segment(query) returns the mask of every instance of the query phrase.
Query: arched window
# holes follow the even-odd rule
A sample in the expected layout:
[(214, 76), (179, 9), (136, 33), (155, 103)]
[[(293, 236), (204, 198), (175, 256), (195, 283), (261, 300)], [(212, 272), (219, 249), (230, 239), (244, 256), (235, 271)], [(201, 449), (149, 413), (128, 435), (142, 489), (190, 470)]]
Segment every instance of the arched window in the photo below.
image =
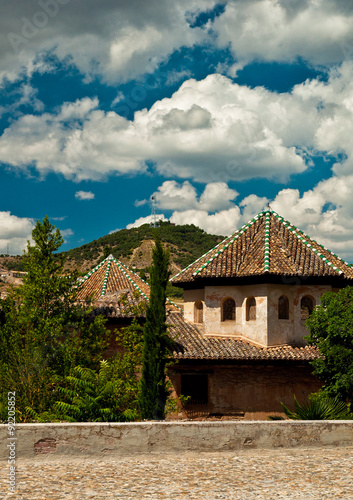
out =
[(246, 302), (246, 321), (249, 321), (256, 320), (256, 301), (254, 297), (249, 297)]
[(308, 319), (311, 314), (313, 311), (315, 305), (314, 300), (312, 297), (308, 296), (304, 296), (301, 300), (301, 319), (304, 320)]
[(278, 319), (289, 319), (289, 301), (287, 297), (283, 295), (278, 299)]
[(235, 301), (231, 298), (228, 298), (223, 301), (222, 305), (221, 320), (223, 321), (230, 320), (234, 321), (236, 317)]
[(196, 301), (194, 305), (194, 322), (197, 323), (203, 323), (203, 305), (202, 301), (198, 300), (200, 301)]

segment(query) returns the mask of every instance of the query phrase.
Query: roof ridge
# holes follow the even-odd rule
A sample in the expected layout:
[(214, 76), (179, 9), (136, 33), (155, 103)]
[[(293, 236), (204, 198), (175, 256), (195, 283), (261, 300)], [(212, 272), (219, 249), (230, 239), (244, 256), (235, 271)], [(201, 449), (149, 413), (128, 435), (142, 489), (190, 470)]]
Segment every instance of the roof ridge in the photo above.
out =
[(107, 257), (93, 268), (92, 270), (85, 274), (82, 280), (77, 287), (77, 288), (81, 286), (87, 279), (103, 265), (107, 262), (106, 261), (112, 257), (111, 254)]
[[(148, 300), (149, 300), (147, 296), (135, 282), (128, 274), (126, 271), (126, 269), (136, 276), (139, 276), (135, 273), (129, 268), (122, 263), (117, 259), (113, 257), (111, 260), (113, 260), (117, 265), (126, 277), (134, 286), (141, 294), (142, 296)], [(140, 279), (149, 286), (148, 283), (147, 283), (139, 277), (139, 279)]]
[(268, 209), (265, 213), (265, 232), (264, 253), (264, 272), (266, 273), (270, 272), (270, 213), (271, 213)]
[[(309, 236), (301, 230), (291, 223), (285, 219), (272, 209), (270, 210), (276, 218), (283, 222), (285, 226), (290, 226), (289, 229), (294, 235), (298, 235), (298, 239), (314, 252), (318, 257), (340, 274), (345, 274), (340, 269), (331, 262), (315, 248), (302, 237), (297, 233), (299, 233), (320, 247), (327, 251), (332, 255), (337, 258), (342, 262), (350, 267), (352, 267), (346, 262), (328, 249)], [(291, 228), (295, 230), (291, 231)]]
[[(139, 276), (132, 270), (127, 266), (124, 265), (124, 264), (113, 257), (113, 259), (117, 264), (119, 267), (119, 264), (126, 269), (130, 271), (133, 275), (137, 277), (141, 280), (150, 288), (151, 288), (148, 282), (144, 280)], [(134, 281), (125, 273), (123, 269), (121, 269), (122, 271), (127, 277), (134, 285), (147, 300), (149, 300), (149, 299), (142, 291)], [(167, 297), (167, 300), (174, 306), (180, 310), (181, 310), (181, 308)]]
[(108, 261), (108, 262), (106, 271), (104, 279), (103, 284), (102, 290), (101, 297), (105, 295), (107, 283), (109, 275), (109, 272), (111, 264), (111, 260)]
[[(224, 242), (231, 237), (231, 236), (236, 233), (232, 233), (232, 234), (224, 238), (223, 240), (208, 251), (194, 261), (190, 264), (180, 271), (175, 275), (168, 280), (170, 281), (178, 276), (183, 272), (190, 268), (193, 265), (203, 258)], [(235, 231), (238, 232), (239, 230)]]
[[(217, 252), (204, 264), (197, 269), (193, 274), (194, 277), (205, 268), (208, 264), (212, 262), (212, 260), (226, 249), (232, 243), (240, 236), (246, 232), (254, 223), (266, 213), (265, 211), (262, 211), (249, 221), (245, 224), (238, 230), (233, 233), (226, 239), (230, 238), (233, 236), (235, 237), (228, 242), (228, 243)], [(223, 243), (221, 242), (208, 252), (204, 255), (206, 255)], [(198, 261), (194, 261), (193, 264), (196, 262)]]

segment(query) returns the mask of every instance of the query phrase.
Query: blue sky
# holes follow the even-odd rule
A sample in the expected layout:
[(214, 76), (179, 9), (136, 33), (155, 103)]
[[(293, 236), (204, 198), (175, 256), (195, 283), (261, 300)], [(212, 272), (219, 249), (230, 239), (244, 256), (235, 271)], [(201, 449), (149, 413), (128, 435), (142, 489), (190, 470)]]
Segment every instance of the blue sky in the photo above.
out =
[(193, 223), (212, 233), (229, 235), (269, 203), (277, 212), (348, 261), (353, 260), (353, 3), (340, 0), (256, 0), (219, 2), (215, 0), (144, 1), (140, 0), (20, 0), (15, 2), (0, 0), (2, 9), (0, 36), (0, 252), (22, 253), (36, 220), (47, 215), (66, 237), (63, 249), (74, 248), (116, 230), (151, 221), (151, 195), (155, 196), (158, 214), (178, 224)]

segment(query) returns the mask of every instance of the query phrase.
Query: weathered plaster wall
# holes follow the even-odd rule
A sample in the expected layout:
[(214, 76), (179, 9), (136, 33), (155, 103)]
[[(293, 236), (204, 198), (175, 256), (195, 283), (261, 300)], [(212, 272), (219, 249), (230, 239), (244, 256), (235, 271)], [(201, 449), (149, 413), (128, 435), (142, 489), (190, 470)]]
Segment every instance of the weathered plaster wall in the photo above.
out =
[[(298, 285), (292, 284), (288, 285), (282, 284), (275, 285), (267, 284), (259, 284), (257, 285), (235, 286), (207, 286), (203, 289), (195, 290), (185, 290), (184, 295), (184, 316), (186, 320), (194, 322), (194, 303), (199, 300), (203, 301), (204, 307), (203, 313), (204, 331), (205, 336), (217, 336), (242, 338), (263, 346), (274, 346), (286, 344), (305, 345), (303, 337), (309, 333), (301, 317), (301, 298), (306, 295), (310, 295), (318, 306), (322, 294), (332, 289), (330, 285)], [(223, 301), (228, 298), (234, 299), (236, 304), (236, 321), (221, 321), (221, 309)], [(278, 319), (278, 300), (281, 295), (287, 296), (289, 301), (289, 319)], [(248, 297), (254, 297), (256, 301), (256, 321), (246, 321), (246, 301)]]
[[(285, 344), (305, 345), (304, 337), (309, 333), (305, 325), (305, 321), (301, 319), (301, 299), (305, 296), (310, 296), (314, 299), (315, 305), (319, 305), (322, 294), (332, 289), (332, 286), (314, 285), (267, 285), (268, 301), (268, 346), (273, 346)], [(278, 320), (278, 300), (281, 295), (287, 296), (289, 300), (289, 320)]]
[[(241, 337), (246, 337), (259, 344), (266, 345), (267, 335), (267, 306), (266, 285), (250, 285), (248, 286), (209, 286), (205, 287), (205, 312), (204, 316), (205, 330), (205, 335), (214, 336)], [(234, 298), (236, 305), (236, 317), (235, 321), (221, 321), (221, 308), (223, 301), (227, 298)], [(246, 321), (246, 301), (248, 297), (254, 297), (256, 301), (256, 321)]]
[(185, 290), (184, 293), (184, 317), (187, 321), (194, 322), (194, 303), (200, 299), (203, 303), (204, 301), (204, 289), (200, 289), (198, 290)]
[[(227, 422), (154, 422), (126, 423), (18, 424), (16, 434), (16, 460), (33, 459), (38, 461), (65, 460), (70, 457), (83, 459), (124, 457), (135, 454), (158, 453), (206, 452), (229, 451), (244, 449), (255, 449), (300, 448), (332, 446), (353, 446), (353, 421), (317, 421)], [(0, 424), (0, 459), (7, 461), (9, 455), (7, 425)]]

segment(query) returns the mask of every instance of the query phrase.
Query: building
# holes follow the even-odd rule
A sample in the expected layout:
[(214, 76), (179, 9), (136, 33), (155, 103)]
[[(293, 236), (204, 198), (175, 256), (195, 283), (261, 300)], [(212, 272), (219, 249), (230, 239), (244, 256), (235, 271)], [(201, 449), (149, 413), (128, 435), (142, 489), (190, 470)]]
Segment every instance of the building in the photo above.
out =
[[(310, 362), (320, 355), (315, 348), (305, 345), (304, 337), (307, 333), (305, 321), (325, 291), (338, 289), (352, 283), (353, 273), (351, 266), (313, 240), (268, 208), (226, 239), (172, 278), (171, 283), (184, 289), (184, 313), (172, 303), (167, 304), (168, 331), (175, 344), (173, 356), (176, 362), (169, 370), (169, 376), (177, 395), (189, 396), (188, 402), (184, 406), (180, 416), (260, 419), (269, 415), (282, 413), (281, 401), (291, 408), (294, 394), (300, 400), (305, 400), (309, 394), (318, 390), (322, 384), (312, 374)], [(78, 289), (78, 300), (93, 302), (97, 314), (106, 314), (111, 328), (128, 325), (132, 318), (130, 305), (139, 305), (149, 299), (149, 285), (119, 261), (109, 256), (86, 276)], [(113, 355), (118, 347), (112, 339), (109, 355)], [(142, 312), (139, 321), (145, 321)]]
[[(191, 401), (207, 407), (207, 412), (217, 414), (237, 414), (252, 418), (262, 418), (266, 415), (281, 412), (281, 402), (293, 407), (293, 395), (302, 401), (312, 392), (317, 391), (321, 384), (311, 373), (310, 361), (318, 356), (316, 349), (305, 345), (306, 326), (305, 322), (325, 291), (334, 291), (353, 282), (353, 270), (350, 265), (306, 235), (268, 207), (233, 234), (171, 279), (172, 285), (184, 288), (184, 325), (188, 325), (188, 331), (181, 336), (180, 349), (177, 353), (179, 361), (173, 372), (173, 383), (178, 393), (191, 394)], [(180, 325), (179, 330), (186, 329)]]

